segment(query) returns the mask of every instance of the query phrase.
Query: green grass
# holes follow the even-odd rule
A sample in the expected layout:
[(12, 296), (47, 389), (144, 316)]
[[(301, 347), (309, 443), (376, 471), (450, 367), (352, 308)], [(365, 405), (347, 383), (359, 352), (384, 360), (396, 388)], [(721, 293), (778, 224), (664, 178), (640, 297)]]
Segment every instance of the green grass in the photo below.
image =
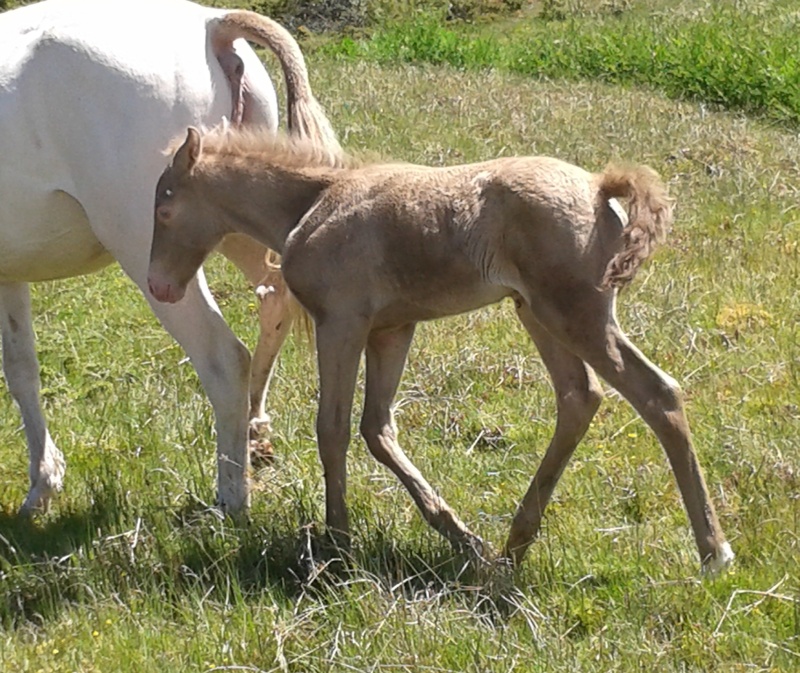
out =
[[(717, 580), (702, 580), (688, 523), (664, 456), (652, 435), (626, 403), (610, 393), (558, 487), (541, 536), (517, 575), (475, 570), (426, 527), (401, 485), (369, 457), (358, 438), (351, 446), (349, 499), (355, 536), (352, 567), (316, 576), (319, 551), (304, 552), (323, 518), (322, 481), (313, 435), (316, 385), (314, 358), (301, 338), (293, 337), (283, 353), (270, 400), (275, 422), (276, 466), (257, 474), (250, 523), (219, 520), (206, 506), (214, 498), (214, 437), (211, 411), (185, 355), (158, 326), (140, 295), (117, 269), (33, 289), (46, 412), (69, 465), (65, 490), (51, 513), (26, 523), (14, 515), (27, 487), (24, 435), (5, 387), (0, 402), (0, 670), (24, 673), (223, 671), (792, 671), (800, 660), (800, 407), (800, 296), (800, 138), (790, 130), (653, 93), (595, 81), (542, 81), (507, 72), (349, 62), (317, 52), (309, 65), (316, 88), (348, 149), (437, 165), (526, 153), (555, 155), (595, 170), (614, 158), (648, 163), (663, 175), (678, 203), (673, 234), (620, 300), (620, 321), (641, 349), (683, 384), (701, 465), (738, 558), (732, 571)], [(410, 456), (474, 530), (498, 547), (554, 427), (554, 403), (545, 370), (508, 306), (420, 326), (398, 397), (399, 435)], [(211, 285), (233, 329), (252, 345), (256, 334), (255, 300), (238, 275), (219, 259), (210, 262)]]
[(324, 51), (355, 60), (371, 59), (380, 63), (421, 62), (449, 65), (466, 69), (494, 69), (552, 79), (589, 79), (629, 85), (648, 85), (672, 97), (693, 99), (758, 114), (793, 125), (800, 123), (800, 45), (796, 37), (800, 28), (800, 5), (796, 2), (774, 1), (743, 3), (681, 3), (689, 7), (635, 7), (618, 11), (570, 11), (567, 3), (546, 3), (543, 12), (525, 19), (465, 27), (443, 24), (440, 13), (424, 14), (380, 28), (367, 38), (344, 38), (327, 43)]

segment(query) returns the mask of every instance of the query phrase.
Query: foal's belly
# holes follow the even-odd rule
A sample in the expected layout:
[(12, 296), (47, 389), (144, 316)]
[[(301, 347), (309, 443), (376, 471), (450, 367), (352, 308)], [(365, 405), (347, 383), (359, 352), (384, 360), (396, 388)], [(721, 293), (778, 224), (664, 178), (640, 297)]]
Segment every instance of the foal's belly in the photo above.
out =
[(0, 282), (31, 282), (68, 277), (92, 272), (114, 261), (93, 233), (83, 208), (74, 198), (60, 190), (42, 192), (18, 179), (14, 184), (4, 181), (0, 206)]
[(512, 293), (511, 288), (485, 283), (477, 283), (472, 285), (453, 286), (445, 290), (423, 291), (405, 294), (394, 298), (376, 311), (372, 323), (374, 328), (390, 327), (408, 323), (426, 321), (469, 312), (500, 301)]

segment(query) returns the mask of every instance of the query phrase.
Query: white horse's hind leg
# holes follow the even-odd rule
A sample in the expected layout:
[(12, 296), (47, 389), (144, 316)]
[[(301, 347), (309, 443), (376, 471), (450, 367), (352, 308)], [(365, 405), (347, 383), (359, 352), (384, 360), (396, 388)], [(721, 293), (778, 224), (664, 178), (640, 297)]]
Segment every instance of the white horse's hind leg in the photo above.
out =
[(258, 342), (253, 352), (250, 373), (250, 387), (249, 394), (250, 404), (249, 423), (250, 455), (255, 465), (269, 463), (273, 458), (273, 449), (270, 437), (272, 432), (271, 417), (266, 411), (266, 400), (280, 349), (289, 333), (293, 322), (291, 306), (293, 301), (280, 270), (271, 268), (255, 290), (259, 303), (259, 316), (260, 330)]
[(290, 308), (292, 300), (279, 268), (269, 270), (254, 290), (259, 301), (259, 315), (260, 331), (259, 340), (254, 350), (251, 368), (250, 395), (251, 428), (262, 422), (269, 427), (269, 417), (265, 410), (265, 402), (278, 354), (291, 328), (293, 317)]
[(164, 326), (185, 350), (197, 372), (201, 382), (214, 410), (217, 434), (218, 494), (219, 505), (229, 513), (239, 512), (249, 507), (248, 400), (248, 384), (250, 357), (248, 350), (236, 337), (225, 322), (208, 290), (202, 271), (188, 286), (184, 298), (176, 304), (163, 304), (158, 302), (145, 290), (146, 295), (154, 312)]
[(10, 392), (18, 405), (23, 419), (29, 453), (29, 472), (31, 488), (21, 507), (21, 512), (27, 513), (48, 507), (51, 497), (62, 488), (65, 465), (63, 456), (50, 437), (42, 411), (39, 396), (40, 386), (39, 369), (32, 326), (30, 296), (28, 284), (0, 284), (0, 330), (2, 334), (3, 368)]
[(248, 237), (240, 234), (231, 234), (224, 239), (217, 249), (237, 266), (256, 289), (259, 305), (259, 320), (260, 330), (259, 339), (253, 353), (250, 375), (249, 394), (249, 430), (251, 459), (265, 460), (272, 458), (272, 448), (268, 438), (271, 432), (270, 417), (265, 408), (265, 402), (278, 354), (290, 330), (293, 318), (291, 309), (292, 299), (279, 268), (267, 261), (268, 249), (256, 243)]

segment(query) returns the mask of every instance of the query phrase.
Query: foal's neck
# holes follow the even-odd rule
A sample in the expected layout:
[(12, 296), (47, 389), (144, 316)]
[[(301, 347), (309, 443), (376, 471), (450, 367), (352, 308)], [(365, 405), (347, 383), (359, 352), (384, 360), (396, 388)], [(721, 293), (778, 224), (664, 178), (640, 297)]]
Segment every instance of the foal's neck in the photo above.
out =
[(308, 212), (321, 192), (332, 183), (335, 169), (326, 167), (294, 167), (268, 163), (263, 160), (245, 156), (215, 157), (205, 172), (209, 189), (207, 197), (214, 200), (222, 209), (226, 217), (225, 227), (230, 230), (247, 235), (281, 254), (287, 238), (303, 216)]

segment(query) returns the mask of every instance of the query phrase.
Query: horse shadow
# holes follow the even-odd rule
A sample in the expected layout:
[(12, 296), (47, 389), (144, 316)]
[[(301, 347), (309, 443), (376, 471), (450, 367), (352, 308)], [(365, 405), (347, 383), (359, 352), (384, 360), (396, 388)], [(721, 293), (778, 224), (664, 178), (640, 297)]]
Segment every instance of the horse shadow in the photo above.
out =
[(424, 543), (395, 540), (388, 531), (375, 527), (359, 533), (350, 550), (342, 550), (323, 532), (302, 502), (282, 509), (282, 515), (266, 521), (235, 521), (195, 499), (178, 508), (137, 508), (128, 504), (122, 486), (103, 478), (83, 504), (36, 519), (0, 510), (0, 625), (8, 630), (32, 621), (40, 624), (55, 620), (69, 606), (95, 603), (98, 595), (111, 593), (121, 599), (150, 589), (165, 600), (177, 603), (199, 589), (204, 595), (224, 591), (234, 580), (241, 589), (242, 601), (254, 600), (265, 591), (292, 602), (307, 594), (323, 602), (345, 593), (352, 584), (369, 581), (380, 591), (412, 600), (467, 601), (492, 620), (506, 618), (509, 608), (508, 594), (514, 590), (508, 571), (478, 563), (467, 553), (460, 553), (432, 534)]

